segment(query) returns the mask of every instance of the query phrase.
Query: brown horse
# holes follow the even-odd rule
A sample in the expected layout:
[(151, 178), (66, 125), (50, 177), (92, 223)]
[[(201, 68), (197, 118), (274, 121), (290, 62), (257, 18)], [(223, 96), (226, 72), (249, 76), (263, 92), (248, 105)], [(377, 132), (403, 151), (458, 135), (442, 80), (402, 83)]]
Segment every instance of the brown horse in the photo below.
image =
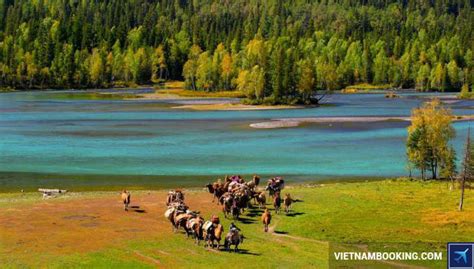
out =
[(255, 199), (257, 204), (258, 204), (259, 208), (264, 207), (265, 207), (266, 203), (266, 197), (264, 192), (258, 192), (260, 193), (256, 193), (254, 196)]
[(242, 243), (243, 243), (244, 236), (239, 233), (239, 231), (235, 230), (233, 231), (229, 231), (225, 238), (224, 243), (224, 248), (229, 251), (230, 251), (230, 247), (231, 245), (235, 245), (234, 251), (237, 252), (238, 250), (238, 245)]
[(185, 214), (188, 207), (182, 202), (174, 202), (169, 205), (167, 210), (165, 212), (165, 217), (169, 220), (173, 227), (173, 231), (176, 231), (175, 220), (176, 217), (181, 214)]
[[(222, 234), (224, 231), (224, 229), (222, 225), (221, 224), (214, 225), (212, 225), (210, 229), (206, 231), (205, 229), (204, 233), (204, 237), (206, 241), (206, 245), (207, 247), (211, 246), (211, 248), (217, 247), (218, 248), (219, 248), (221, 239), (222, 238)], [(216, 245), (215, 243), (216, 241)]]
[(263, 213), (261, 218), (264, 225), (264, 231), (267, 232), (268, 232), (269, 225), (271, 221), (272, 216), (271, 215), (270, 211), (267, 209), (265, 209), (264, 213)]
[(181, 226), (185, 231), (188, 236), (189, 236), (190, 232), (188, 229), (187, 224), (188, 220), (194, 217), (195, 217), (195, 215), (184, 212), (175, 212), (174, 219), (174, 225), (175, 231), (178, 231)]
[(220, 202), (222, 206), (222, 210), (224, 214), (224, 217), (227, 218), (227, 215), (232, 213), (231, 210), (232, 210), (232, 206), (234, 202), (234, 199), (232, 195), (233, 194), (227, 193), (225, 195), (221, 196), (220, 201)]
[(276, 192), (275, 191), (273, 200), (273, 204), (275, 211), (275, 213), (278, 214), (280, 210), (281, 205), (281, 201), (280, 192)]
[(254, 175), (252, 181), (254, 182), (255, 186), (258, 186), (260, 181), (260, 177), (258, 175)]
[(128, 207), (130, 203), (130, 196), (131, 198), (130, 192), (126, 191), (128, 190), (123, 190), (121, 194), (121, 196), (124, 206), (124, 210), (127, 211), (128, 211)]
[(197, 217), (192, 217), (187, 220), (186, 224), (187, 230), (186, 229), (187, 236), (191, 235), (195, 240), (195, 243), (199, 245), (200, 240), (203, 240), (203, 229), (204, 219), (199, 216), (195, 216)]
[(291, 197), (289, 193), (286, 193), (284, 200), (285, 212), (287, 215), (290, 212), (292, 203), (294, 201)]
[(224, 187), (220, 184), (216, 182), (212, 184), (207, 184), (206, 186), (211, 194), (213, 194), (213, 197), (212, 201), (213, 203), (216, 197), (218, 202), (220, 198), (225, 192), (225, 191)]

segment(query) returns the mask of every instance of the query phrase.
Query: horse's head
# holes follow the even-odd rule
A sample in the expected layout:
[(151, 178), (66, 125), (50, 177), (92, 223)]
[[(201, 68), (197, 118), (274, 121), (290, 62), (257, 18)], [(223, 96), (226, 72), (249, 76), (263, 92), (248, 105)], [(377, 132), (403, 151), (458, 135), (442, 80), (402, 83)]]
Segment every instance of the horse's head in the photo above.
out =
[(214, 189), (212, 183), (211, 185), (210, 183), (204, 186), (208, 189), (209, 193), (212, 193), (210, 194), (214, 193)]
[(254, 185), (258, 185), (260, 181), (260, 177), (258, 175), (254, 175), (253, 178), (253, 182), (256, 184)]

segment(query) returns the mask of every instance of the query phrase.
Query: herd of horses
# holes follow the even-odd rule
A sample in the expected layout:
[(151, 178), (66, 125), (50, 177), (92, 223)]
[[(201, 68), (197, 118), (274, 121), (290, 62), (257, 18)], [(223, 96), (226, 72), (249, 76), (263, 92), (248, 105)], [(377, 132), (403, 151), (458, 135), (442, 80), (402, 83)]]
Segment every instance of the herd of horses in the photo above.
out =
[[(281, 193), (284, 188), (285, 184), (284, 180), (280, 177), (275, 177), (268, 180), (265, 190), (258, 190), (258, 186), (260, 182), (260, 177), (255, 175), (253, 176), (252, 180), (246, 182), (240, 175), (230, 176), (226, 176), (224, 180), (219, 179), (215, 182), (211, 184), (207, 184), (206, 187), (213, 196), (212, 202), (216, 201), (220, 204), (225, 218), (232, 216), (234, 220), (238, 220), (240, 215), (247, 209), (253, 206), (258, 206), (259, 209), (264, 209), (261, 218), (264, 228), (264, 232), (268, 232), (272, 216), (270, 211), (267, 207), (266, 191), (268, 191), (273, 203), (275, 213), (279, 215), (282, 203), (283, 203), (286, 215), (290, 212), (292, 203), (295, 202), (288, 192), (283, 199)], [(221, 239), (225, 229), (216, 215), (212, 216), (210, 220), (205, 221), (200, 215), (199, 211), (190, 210), (185, 201), (184, 193), (180, 190), (173, 190), (168, 193), (166, 203), (167, 209), (164, 215), (170, 221), (173, 231), (175, 232), (182, 228), (188, 237), (192, 237), (198, 246), (203, 239), (206, 247), (219, 248)], [(234, 251), (238, 251), (239, 244), (243, 243), (244, 236), (236, 225), (232, 223), (224, 239), (224, 249), (230, 251), (232, 245), (235, 246)], [(124, 189), (121, 195), (124, 205), (124, 210), (127, 210), (130, 203), (130, 193)]]
[(259, 209), (262, 208), (266, 209), (266, 190), (272, 199), (276, 215), (280, 213), (282, 201), (284, 205), (286, 215), (290, 212), (292, 204), (294, 201), (288, 192), (283, 199), (281, 193), (285, 185), (284, 180), (280, 177), (275, 177), (268, 180), (265, 191), (258, 191), (258, 186), (260, 181), (260, 177), (255, 175), (251, 180), (247, 182), (240, 176), (226, 176), (224, 182), (219, 179), (212, 184), (205, 185), (206, 187), (211, 194), (213, 194), (213, 203), (216, 199), (221, 206), (225, 217), (232, 215), (234, 219), (238, 219), (240, 214), (242, 213), (248, 208), (252, 206), (251, 201), (253, 200), (255, 205), (258, 205)]
[[(206, 247), (219, 248), (221, 239), (224, 229), (218, 217), (214, 215), (210, 220), (206, 221), (199, 215), (199, 211), (190, 210), (184, 201), (184, 193), (180, 190), (175, 190), (168, 193), (166, 205), (168, 207), (165, 213), (165, 217), (170, 221), (175, 232), (181, 228), (183, 228), (188, 238), (190, 235), (199, 246), (200, 241), (204, 239)], [(240, 233), (240, 229), (233, 224), (232, 224), (230, 229), (224, 240), (224, 248), (228, 251), (233, 244), (235, 246), (234, 251), (238, 251), (238, 245), (242, 243), (244, 236)]]

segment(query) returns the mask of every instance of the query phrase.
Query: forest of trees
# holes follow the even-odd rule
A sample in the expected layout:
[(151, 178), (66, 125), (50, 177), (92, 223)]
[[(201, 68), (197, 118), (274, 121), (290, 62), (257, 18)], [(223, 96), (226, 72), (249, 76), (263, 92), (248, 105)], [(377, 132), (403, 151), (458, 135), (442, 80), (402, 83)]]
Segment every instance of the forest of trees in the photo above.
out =
[(336, 90), (356, 83), (389, 84), (394, 87), (415, 88), (422, 91), (472, 89), (474, 82), (474, 12), (469, 0), (199, 0), (0, 0), (0, 86), (20, 89), (35, 88), (67, 88), (102, 87), (154, 83), (169, 79), (185, 79), (188, 89), (209, 91), (240, 90), (254, 103), (310, 103), (318, 90)]

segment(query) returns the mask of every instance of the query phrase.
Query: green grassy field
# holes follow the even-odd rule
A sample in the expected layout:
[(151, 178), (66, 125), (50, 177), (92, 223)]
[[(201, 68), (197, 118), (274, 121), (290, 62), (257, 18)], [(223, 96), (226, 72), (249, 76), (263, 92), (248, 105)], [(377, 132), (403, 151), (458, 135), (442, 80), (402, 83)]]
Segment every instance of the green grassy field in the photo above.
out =
[[(442, 268), (446, 266), (446, 243), (453, 241), (472, 241), (474, 237), (474, 195), (467, 189), (464, 212), (457, 212), (458, 190), (450, 191), (446, 183), (402, 180), (383, 180), (385, 181), (349, 183), (333, 183), (318, 185), (290, 186), (283, 193), (289, 192), (297, 200), (290, 215), (275, 215), (271, 225), (271, 233), (264, 233), (260, 218), (260, 211), (256, 209), (246, 212), (243, 216), (243, 221), (236, 222), (246, 237), (240, 254), (209, 250), (196, 245), (182, 234), (172, 234), (169, 230), (169, 226), (163, 226), (157, 223), (156, 234), (150, 234), (149, 238), (128, 238), (120, 243), (97, 250), (59, 255), (52, 255), (33, 253), (21, 253), (4, 244), (0, 244), (0, 264), (7, 267), (34, 267), (69, 268), (73, 267), (118, 268), (180, 267), (197, 268), (282, 268), (332, 268), (338, 265), (329, 261), (329, 249), (353, 251), (443, 251), (443, 261), (418, 261), (387, 263), (365, 263), (366, 266), (381, 268), (399, 267), (404, 265)], [(39, 201), (37, 194), (6, 194), (0, 194), (0, 208), (7, 210), (15, 207), (20, 210)], [(110, 192), (90, 192), (69, 195), (50, 202), (59, 205), (66, 201), (106, 197)], [(201, 208), (206, 215), (215, 211), (218, 207), (210, 203), (210, 195), (200, 190), (194, 190), (192, 196), (203, 204), (208, 204), (208, 208)], [(161, 212), (146, 212), (156, 222), (164, 220)], [(227, 231), (230, 222), (221, 216)], [(139, 196), (143, 192), (136, 192), (134, 196)]]

